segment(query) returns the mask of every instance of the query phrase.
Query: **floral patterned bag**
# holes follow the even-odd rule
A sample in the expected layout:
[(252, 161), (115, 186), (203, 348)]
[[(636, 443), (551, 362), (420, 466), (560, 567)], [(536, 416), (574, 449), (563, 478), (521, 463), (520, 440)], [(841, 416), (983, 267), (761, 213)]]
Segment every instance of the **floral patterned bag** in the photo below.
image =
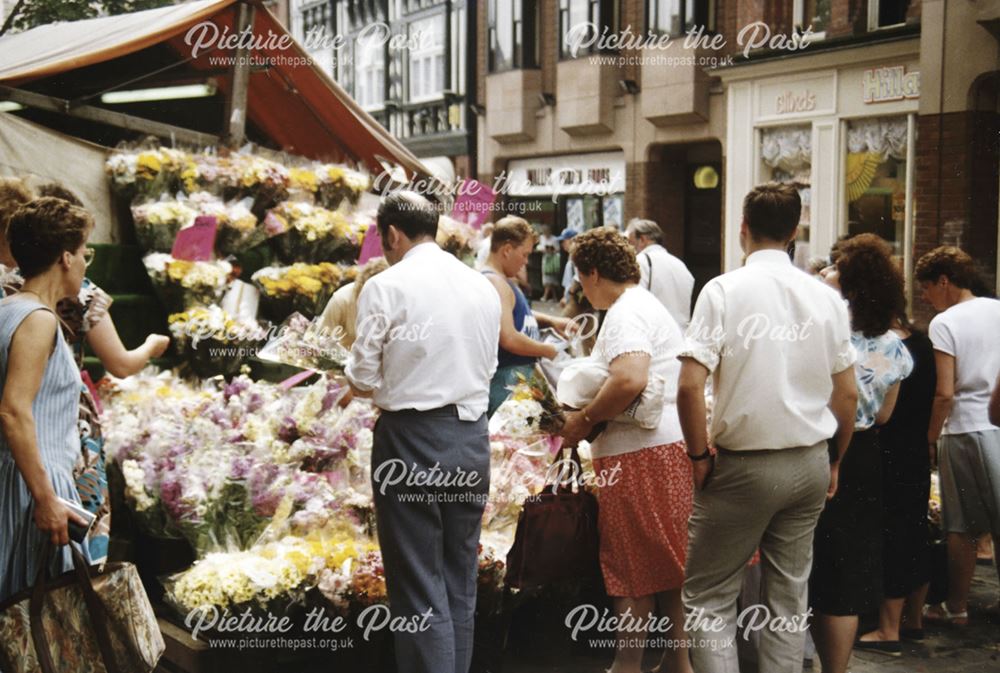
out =
[[(165, 647), (154, 613), (134, 565), (127, 563), (108, 563), (101, 572), (89, 565), (74, 547), (74, 569), (53, 580), (46, 580), (44, 565), (34, 586), (13, 595), (0, 605), (0, 668), (6, 673), (58, 673), (63, 670), (78, 673), (148, 673), (154, 669)], [(52, 555), (50, 546), (46, 551), (46, 559)]]

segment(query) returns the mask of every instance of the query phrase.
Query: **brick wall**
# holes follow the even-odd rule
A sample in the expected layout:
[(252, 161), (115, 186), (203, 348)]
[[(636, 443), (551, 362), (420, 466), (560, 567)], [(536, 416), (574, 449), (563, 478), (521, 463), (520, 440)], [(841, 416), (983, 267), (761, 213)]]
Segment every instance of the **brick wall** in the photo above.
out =
[(664, 245), (669, 249), (680, 255), (684, 248), (684, 193), (686, 164), (683, 150), (675, 150), (677, 157), (664, 156), (669, 150), (652, 151), (651, 161), (628, 164), (626, 168), (626, 185), (624, 211), (625, 221), (637, 216), (656, 221), (664, 231)]
[[(996, 283), (997, 232), (998, 136), (1000, 132), (1000, 120), (995, 112), (966, 111), (941, 115), (924, 115), (918, 117), (915, 175), (913, 262), (938, 245), (955, 245), (969, 252), (977, 262), (980, 272), (992, 288)], [(919, 290), (915, 288), (913, 305), (915, 322), (925, 325), (933, 315), (933, 310), (919, 299)]]
[(556, 2), (541, 2), (538, 32), (540, 43), (540, 64), (542, 71), (542, 92), (558, 95), (556, 84), (556, 69), (559, 58), (559, 47), (560, 43), (559, 28), (559, 18)]

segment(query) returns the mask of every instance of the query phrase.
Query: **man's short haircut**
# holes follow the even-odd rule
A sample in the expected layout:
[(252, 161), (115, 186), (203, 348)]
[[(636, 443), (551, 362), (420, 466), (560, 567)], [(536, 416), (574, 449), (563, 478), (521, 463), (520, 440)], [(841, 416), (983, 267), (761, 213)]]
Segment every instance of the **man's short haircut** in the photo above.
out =
[(756, 187), (746, 195), (743, 205), (743, 217), (747, 224), (751, 237), (756, 241), (769, 241), (782, 243), (788, 240), (798, 225), (801, 214), (801, 201), (798, 191), (793, 185), (771, 182)]
[(492, 232), (490, 248), (491, 252), (498, 252), (504, 244), (519, 246), (529, 239), (534, 241), (536, 237), (535, 231), (525, 219), (517, 216), (506, 216), (496, 223)]
[(410, 239), (415, 240), (424, 237), (436, 238), (439, 214), (435, 206), (423, 196), (415, 192), (400, 190), (386, 195), (380, 204), (377, 216), (377, 225), (380, 235), (385, 237), (390, 225), (394, 226)]
[(918, 282), (926, 282), (935, 283), (942, 275), (948, 278), (950, 283), (962, 289), (971, 289), (981, 284), (974, 262), (971, 256), (956, 246), (940, 246), (926, 253), (918, 260), (915, 270), (915, 276)]
[(641, 218), (632, 218), (628, 223), (626, 230), (626, 234), (631, 233), (638, 237), (644, 237), (657, 243), (662, 243), (663, 232), (660, 226), (653, 220)]

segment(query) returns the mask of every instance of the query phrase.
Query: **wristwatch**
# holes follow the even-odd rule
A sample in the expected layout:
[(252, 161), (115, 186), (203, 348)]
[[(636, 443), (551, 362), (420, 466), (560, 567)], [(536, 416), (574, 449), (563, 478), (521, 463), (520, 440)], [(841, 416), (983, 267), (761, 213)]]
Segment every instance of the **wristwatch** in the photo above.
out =
[(695, 462), (705, 460), (711, 457), (712, 455), (708, 447), (706, 447), (702, 453), (697, 455), (689, 453), (686, 453), (690, 459)]

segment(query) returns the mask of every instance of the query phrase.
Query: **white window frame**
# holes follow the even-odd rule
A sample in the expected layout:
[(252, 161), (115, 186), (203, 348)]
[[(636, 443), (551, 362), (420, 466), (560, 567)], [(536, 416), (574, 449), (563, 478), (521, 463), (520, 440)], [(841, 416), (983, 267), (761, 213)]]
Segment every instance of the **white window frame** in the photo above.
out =
[[(806, 27), (804, 14), (805, 12), (805, 0), (794, 0), (793, 9), (793, 25), (796, 30), (804, 31)], [(809, 41), (812, 42), (826, 39), (826, 30), (812, 34)]]
[[(376, 40), (368, 47), (363, 47), (360, 42), (355, 42), (355, 61), (353, 66), (355, 98), (361, 107), (367, 111), (379, 111), (384, 109), (385, 103), (385, 94), (386, 60), (383, 46)], [(374, 74), (376, 83), (381, 82), (381, 88), (377, 95), (363, 97), (361, 87), (364, 76)], [(377, 54), (377, 58), (370, 63), (361, 54), (363, 48), (368, 53)], [(367, 86), (364, 93), (368, 93)], [(380, 71), (382, 76), (377, 76)]]
[[(915, 233), (914, 208), (915, 190), (916, 132), (917, 122), (915, 113), (909, 113), (889, 116), (905, 116), (907, 123), (907, 151), (906, 155), (904, 225), (902, 247), (903, 253), (904, 276), (906, 287), (906, 297), (908, 304), (908, 311), (912, 309), (911, 303), (916, 294), (916, 290), (912, 285), (914, 263), (913, 250)], [(846, 174), (846, 161), (848, 149), (847, 137), (849, 121), (857, 121), (866, 117), (848, 118), (840, 119), (840, 155), (837, 192), (838, 206), (838, 219), (837, 232), (838, 236), (848, 233)], [(1000, 270), (1000, 255), (998, 255), (998, 270)]]
[[(408, 50), (407, 67), (407, 90), (409, 95), (408, 100), (415, 103), (439, 100), (443, 97), (445, 68), (450, 66), (444, 62), (445, 54), (445, 24), (446, 16), (444, 12), (411, 22), (408, 27), (408, 31), (412, 30), (416, 25), (428, 22), (434, 22), (439, 24), (438, 43), (431, 47), (425, 49), (423, 44), (415, 44)], [(424, 82), (415, 95), (414, 80), (414, 64), (424, 64), (430, 62), (430, 77), (440, 77), (440, 85), (432, 91), (426, 88)], [(440, 59), (440, 67), (436, 76), (434, 73), (436, 59)], [(418, 69), (424, 66), (418, 65)]]

